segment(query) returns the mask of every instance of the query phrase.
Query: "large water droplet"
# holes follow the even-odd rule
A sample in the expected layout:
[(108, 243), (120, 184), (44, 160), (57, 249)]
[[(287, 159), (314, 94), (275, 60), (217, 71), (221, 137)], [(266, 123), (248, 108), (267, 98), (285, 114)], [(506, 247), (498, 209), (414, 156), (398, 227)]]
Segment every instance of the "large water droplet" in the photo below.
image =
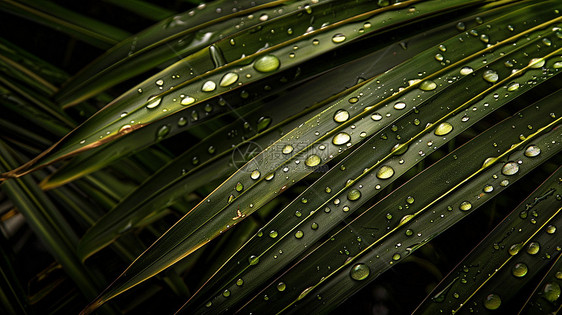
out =
[(277, 290), (281, 292), (285, 290), (286, 288), (286, 284), (283, 282), (279, 282), (277, 285)]
[(312, 167), (319, 165), (321, 163), (321, 159), (318, 155), (312, 154), (306, 158), (305, 163), (307, 166)]
[(271, 55), (265, 55), (256, 60), (253, 67), (256, 71), (265, 73), (270, 72), (277, 70), (280, 66), (280, 61), (277, 56)]
[(525, 276), (527, 274), (528, 270), (528, 268), (526, 264), (522, 263), (518, 263), (514, 265), (512, 269), (512, 274), (516, 277), (520, 278)]
[(286, 154), (290, 154), (293, 150), (294, 149), (291, 145), (287, 145), (283, 148), (282, 153), (288, 155)]
[(333, 137), (332, 144), (337, 145), (341, 145), (345, 144), (351, 140), (350, 135), (344, 132), (342, 132)]
[(147, 103), (146, 108), (151, 109), (157, 107), (161, 102), (161, 98), (156, 96), (153, 96), (148, 99), (148, 105)]
[(303, 232), (299, 230), (299, 232), (298, 230), (295, 234), (295, 238), (299, 239), (303, 237), (304, 235), (304, 233)]
[(348, 192), (347, 196), (348, 200), (353, 201), (357, 200), (361, 197), (361, 193), (360, 191), (356, 189), (352, 189), (352, 190)]
[(265, 116), (259, 118), (257, 124), (257, 132), (261, 132), (267, 129), (271, 123), (272, 121), (273, 120), (269, 117), (265, 117)]
[(463, 75), (468, 75), (474, 72), (473, 68), (466, 66), (462, 68), (461, 67), (460, 74)]
[(489, 294), (486, 298), (484, 302), (484, 307), (487, 309), (491, 310), (495, 310), (499, 308), (501, 304), (501, 298), (496, 294)]
[(520, 86), (520, 84), (516, 82), (511, 83), (508, 87), (507, 90), (511, 92), (518, 90)]
[(335, 34), (332, 38), (332, 41), (335, 43), (340, 43), (346, 40), (346, 36), (344, 34), (338, 33), (339, 34)]
[(438, 136), (442, 136), (447, 134), (451, 132), (453, 129), (453, 127), (450, 123), (446, 122), (442, 122), (444, 123), (440, 123), (436, 128), (434, 132), (434, 134)]
[(472, 204), (468, 201), (463, 201), (462, 203), (461, 201), (460, 207), (459, 205), (460, 210), (465, 211), (467, 211), (471, 209), (472, 208)]
[(215, 90), (216, 88), (216, 83), (212, 81), (206, 81), (203, 85), (201, 89), (205, 92), (210, 92)]
[(557, 301), (560, 297), (561, 293), (561, 289), (559, 284), (554, 282), (550, 283), (547, 283), (544, 288), (543, 290), (544, 298), (549, 301), (553, 303)]
[(513, 175), (517, 173), (519, 169), (519, 165), (515, 162), (507, 162), (502, 168), (502, 174), (509, 176)]
[(278, 236), (278, 232), (276, 230), (272, 230), (271, 232), (270, 230), (269, 236), (272, 238), (276, 238)]
[(239, 77), (237, 73), (231, 72), (227, 73), (221, 78), (219, 85), (222, 87), (226, 87), (229, 86), (233, 84), (237, 81)]
[(250, 176), (253, 180), (255, 180), (259, 179), (260, 175), (261, 175), (259, 171), (260, 170), (256, 170), (252, 171), (252, 172)]
[(382, 166), (378, 171), (376, 175), (378, 179), (387, 179), (393, 176), (394, 174), (394, 170), (392, 167), (388, 166), (384, 165), (386, 166)]
[(499, 78), (499, 76), (497, 72), (493, 70), (488, 70), (484, 72), (483, 77), (484, 80), (491, 83), (496, 83)]
[(370, 274), (370, 269), (367, 265), (363, 263), (360, 263), (353, 266), (350, 272), (350, 275), (352, 279), (359, 281), (366, 279)]
[(527, 253), (531, 255), (535, 255), (539, 252), (540, 248), (540, 246), (538, 242), (530, 242), (527, 248)]
[(436, 89), (437, 85), (434, 81), (428, 80), (424, 81), (419, 85), (419, 87), (420, 89), (424, 91), (430, 91)]
[(394, 104), (394, 109), (401, 110), (405, 108), (406, 106), (407, 105), (403, 102), (398, 102)]
[(529, 61), (529, 67), (535, 69), (543, 67), (545, 64), (545, 59), (543, 58), (534, 58)]
[(334, 117), (334, 121), (339, 122), (344, 122), (348, 120), (349, 119), (349, 115), (348, 111), (344, 110), (339, 110), (335, 113)]
[(534, 145), (531, 145), (525, 150), (524, 155), (528, 157), (534, 157), (538, 156), (541, 152), (540, 148), (538, 146)]
[(186, 97), (182, 99), (180, 103), (185, 106), (185, 105), (189, 105), (195, 102), (195, 98), (194, 98), (190, 96), (186, 96)]
[(251, 255), (249, 258), (249, 264), (251, 265), (255, 265), (259, 263), (259, 257), (254, 255)]

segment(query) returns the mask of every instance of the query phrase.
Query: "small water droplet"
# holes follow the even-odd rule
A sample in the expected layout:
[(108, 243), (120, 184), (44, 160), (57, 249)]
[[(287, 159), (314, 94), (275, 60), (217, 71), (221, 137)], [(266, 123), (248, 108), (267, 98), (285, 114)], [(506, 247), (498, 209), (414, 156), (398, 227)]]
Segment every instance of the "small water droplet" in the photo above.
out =
[(269, 236), (272, 238), (276, 238), (278, 236), (278, 232), (274, 230), (272, 230), (271, 232), (270, 230)]
[(238, 182), (235, 187), (235, 190), (239, 192), (241, 192), (244, 188), (243, 184), (240, 182)]
[(534, 58), (529, 61), (529, 67), (535, 69), (543, 67), (545, 64), (545, 59), (543, 58)]
[(277, 290), (281, 292), (285, 290), (286, 288), (286, 284), (283, 282), (279, 282), (277, 285)]
[(251, 255), (249, 258), (249, 264), (251, 265), (255, 265), (259, 263), (259, 257), (254, 255)]
[(231, 294), (229, 290), (227, 289), (224, 290), (222, 295), (225, 297), (229, 297)]
[(294, 148), (290, 145), (287, 145), (283, 148), (282, 153), (286, 155), (291, 153), (292, 152)]
[(456, 25), (457, 30), (462, 32), (463, 31), (467, 28), (466, 27), (464, 23), (462, 22), (458, 22)]
[(520, 84), (516, 82), (511, 83), (508, 87), (507, 90), (511, 92), (514, 91), (518, 90), (520, 86)]
[(151, 109), (157, 107), (161, 102), (161, 98), (156, 96), (153, 96), (148, 99), (148, 105), (147, 103), (146, 108)]
[(236, 283), (237, 286), (242, 286), (244, 284), (244, 280), (241, 278), (239, 278)]
[(378, 113), (374, 113), (371, 117), (372, 120), (377, 121), (381, 120), (382, 119), (382, 115)]
[(303, 232), (299, 230), (299, 232), (298, 230), (295, 234), (295, 238), (299, 239), (303, 237), (304, 235), (304, 233)]

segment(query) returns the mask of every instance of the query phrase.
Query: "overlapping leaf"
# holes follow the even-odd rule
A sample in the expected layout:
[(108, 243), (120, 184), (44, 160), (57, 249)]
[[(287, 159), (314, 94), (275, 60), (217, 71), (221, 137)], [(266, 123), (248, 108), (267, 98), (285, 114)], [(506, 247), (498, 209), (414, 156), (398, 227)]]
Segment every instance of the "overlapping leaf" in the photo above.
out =
[[(286, 136), (259, 155), (255, 160), (259, 160), (266, 156), (282, 157), (280, 162), (264, 159), (258, 170), (251, 163), (236, 173), (214, 192), (183, 220), (179, 222), (132, 265), (116, 283), (96, 303), (113, 296), (129, 286), (145, 278), (193, 251), (221, 232), (235, 224), (290, 185), (293, 181), (302, 178), (316, 167), (341, 153), (347, 147), (342, 144), (359, 141), (361, 134), (353, 133), (352, 129), (364, 131), (364, 136), (370, 136), (388, 122), (368, 118), (385, 105), (385, 111), (400, 113), (403, 108), (401, 104), (394, 107), (394, 101), (412, 91), (418, 91), (418, 86), (423, 90), (430, 92), (421, 96), (419, 102), (440, 93), (441, 79), (445, 82), (446, 78), (437, 78), (453, 67), (444, 62), (444, 67), (432, 58), (416, 59), (417, 67), (412, 69), (405, 64), (399, 78), (395, 78), (384, 82), (389, 89), (398, 89), (409, 76), (415, 79), (420, 68), (428, 69), (429, 76), (420, 78), (436, 80), (434, 81), (415, 82), (387, 100), (383, 92), (375, 94), (370, 91), (378, 89), (376, 85), (367, 85), (357, 93), (358, 97), (354, 97), (340, 101)], [(524, 32), (481, 51), (481, 46), (471, 46), (466, 43), (464, 54), (450, 57), (450, 64), (455, 64), (455, 58), (467, 62), (484, 52), (489, 52), (521, 37), (558, 21), (554, 19), (546, 24)], [(287, 142), (299, 139), (307, 144), (301, 148), (295, 148)], [(334, 118), (336, 111), (345, 110), (346, 121), (342, 123), (339, 115)], [(510, 71), (498, 69), (500, 76), (506, 77)], [(467, 33), (462, 39), (468, 41), (475, 38)], [(251, 179), (249, 174), (258, 171), (257, 179)], [(289, 161), (296, 161), (297, 167), (289, 167)], [(267, 186), (268, 190), (258, 190), (253, 188)], [(346, 131), (347, 137), (337, 136)], [(196, 238), (189, 237), (197, 231)], [(332, 143), (323, 141), (333, 138)], [(482, 45), (481, 39), (475, 39)], [(435, 53), (425, 55), (433, 57)], [(348, 139), (342, 143), (339, 139)], [(404, 113), (415, 109), (409, 108)], [(234, 190), (234, 197), (229, 196)], [(196, 211), (204, 208), (210, 210)], [(375, 19), (369, 22), (376, 24)], [(420, 64), (425, 61), (423, 68)], [(364, 106), (375, 105), (367, 107), (364, 111)]]
[[(561, 131), (559, 127), (562, 120), (550, 118), (550, 110), (556, 109), (555, 100), (560, 94), (551, 96), (546, 102), (540, 102), (485, 132), (423, 172), (353, 220), (274, 280), (241, 309), (247, 311), (325, 312), (337, 305), (323, 301), (340, 301), (368, 283), (451, 226), (456, 223), (534, 168), (560, 152)], [(530, 132), (523, 142), (515, 134), (509, 135), (513, 129), (524, 130), (531, 121), (537, 129)], [(409, 152), (413, 153), (425, 146), (431, 136), (408, 149), (403, 158), (410, 158)], [(311, 223), (298, 227), (304, 235), (317, 232)], [(495, 158), (488, 159), (479, 152), (486, 147), (493, 147)], [(398, 171), (401, 167), (400, 162), (388, 161), (390, 165)], [(537, 155), (534, 145), (542, 150)], [(236, 294), (235, 288), (231, 287), (231, 295)], [(494, 142), (500, 149), (495, 149)], [(339, 251), (343, 254), (334, 256)], [(276, 258), (269, 256), (267, 260)]]
[[(560, 178), (562, 171), (560, 168), (519, 206), (485, 239), (447, 276), (424, 303), (417, 309), (421, 313), (428, 313), (458, 311), (467, 309), (476, 312), (483, 312), (487, 310), (495, 310), (507, 312), (518, 312), (525, 301), (524, 299), (515, 300), (515, 296), (519, 293), (551, 263), (551, 259), (556, 258), (560, 239), (556, 237), (556, 226), (560, 225), (562, 206), (560, 200)], [(531, 157), (541, 153), (536, 145), (527, 146), (524, 156)]]

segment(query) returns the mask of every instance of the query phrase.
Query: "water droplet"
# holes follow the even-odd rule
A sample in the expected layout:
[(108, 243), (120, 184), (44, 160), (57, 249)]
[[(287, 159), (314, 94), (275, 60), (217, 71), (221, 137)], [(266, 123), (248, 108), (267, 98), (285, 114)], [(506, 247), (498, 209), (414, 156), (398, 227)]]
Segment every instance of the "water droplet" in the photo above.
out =
[(381, 120), (382, 119), (382, 115), (378, 113), (374, 113), (371, 117), (372, 120), (377, 121)]
[(252, 171), (252, 172), (250, 176), (253, 180), (257, 180), (260, 176), (261, 175), (259, 171), (260, 170), (256, 170)]
[(516, 82), (511, 83), (508, 87), (507, 90), (511, 92), (514, 91), (518, 90), (520, 86), (520, 84)]
[(227, 289), (224, 290), (222, 295), (225, 297), (229, 297), (231, 294), (229, 290)]
[(273, 120), (269, 117), (263, 116), (265, 117), (260, 117), (257, 122), (257, 131), (258, 133), (263, 131), (267, 129), (270, 125), (272, 121)]
[(370, 269), (367, 265), (363, 263), (360, 263), (353, 266), (350, 272), (350, 275), (352, 279), (359, 281), (366, 279), (370, 274)]
[(462, 68), (461, 67), (460, 73), (461, 75), (465, 75), (465, 76), (470, 74), (474, 72), (473, 68), (466, 66)]
[(483, 189), (483, 191), (487, 193), (491, 193), (494, 189), (492, 185), (486, 185)]
[(146, 108), (151, 109), (157, 107), (161, 102), (161, 98), (156, 96), (153, 96), (148, 99), (148, 105), (147, 103)]
[(489, 43), (489, 37), (485, 34), (481, 34), (480, 37), (480, 39), (483, 43), (487, 43), (485, 44)]
[(334, 121), (339, 122), (344, 122), (348, 120), (349, 119), (349, 115), (348, 111), (344, 110), (339, 110), (335, 113), (334, 117)]
[(452, 131), (453, 130), (453, 126), (450, 123), (446, 122), (442, 122), (444, 123), (440, 123), (435, 129), (434, 134), (438, 136), (441, 136), (446, 135)]
[(271, 232), (270, 230), (269, 236), (272, 238), (276, 238), (278, 236), (278, 232), (274, 230), (272, 230)]
[(346, 40), (346, 36), (344, 34), (338, 33), (339, 34), (335, 34), (332, 38), (332, 42), (336, 43), (340, 43)]
[(241, 192), (244, 188), (243, 184), (240, 182), (238, 182), (235, 187), (235, 190), (239, 192)]
[(394, 109), (401, 110), (405, 108), (406, 106), (407, 105), (403, 102), (398, 102), (394, 104)]
[(545, 59), (543, 58), (532, 58), (529, 63), (529, 67), (535, 69), (543, 67), (545, 64)]
[(251, 265), (255, 265), (259, 263), (259, 257), (254, 255), (251, 255), (249, 258), (249, 264)]
[(203, 85), (201, 89), (205, 92), (210, 92), (215, 90), (216, 88), (216, 83), (212, 81), (206, 81)]
[(164, 125), (160, 127), (157, 132), (157, 137), (159, 140), (162, 139), (168, 135), (170, 131), (170, 128), (166, 125)]
[(186, 96), (186, 97), (182, 99), (180, 103), (182, 104), (180, 105), (189, 105), (195, 102), (195, 98), (194, 98), (190, 96)]
[(460, 203), (459, 209), (463, 211), (467, 211), (471, 209), (472, 208), (472, 204), (468, 201), (464, 201)]
[(540, 148), (538, 146), (534, 145), (531, 145), (525, 150), (524, 155), (528, 157), (534, 157), (538, 156), (541, 152)]
[(552, 225), (550, 225), (546, 228), (546, 232), (549, 234), (554, 234), (556, 231), (556, 226)]
[(244, 284), (244, 280), (241, 278), (239, 278), (236, 283), (237, 286), (242, 286)]
[(402, 256), (398, 253), (395, 253), (392, 257), (393, 260), (396, 261), (400, 259), (401, 257)]
[(165, 82), (161, 79), (158, 80), (154, 83), (158, 86), (162, 86), (164, 83)]
[(438, 61), (443, 61), (444, 59), (443, 55), (438, 53), (439, 54), (436, 54), (434, 58)]
[(414, 197), (410, 196), (409, 195), (406, 199), (406, 202), (409, 204), (413, 204), (415, 200), (414, 201)]
[[(132, 131), (133, 131), (133, 129), (131, 125), (127, 124), (122, 126), (121, 126), (118, 132), (122, 134), (126, 134)], [(82, 144), (85, 143), (85, 140), (83, 140), (84, 142), (81, 141), (80, 143)]]
[(501, 304), (501, 298), (496, 294), (489, 294), (486, 298), (484, 302), (484, 307), (487, 309), (491, 310), (495, 310), (499, 308)]
[(279, 282), (277, 285), (277, 290), (281, 292), (285, 290), (286, 288), (286, 284), (283, 282)]
[(525, 276), (527, 274), (528, 270), (528, 268), (526, 264), (522, 263), (518, 263), (514, 265), (512, 269), (512, 274), (516, 277), (520, 278)]
[(187, 123), (187, 119), (184, 117), (180, 117), (178, 120), (177, 125), (180, 127), (182, 127), (186, 125)]
[(303, 232), (299, 230), (299, 232), (298, 230), (295, 234), (295, 238), (299, 239), (303, 237), (304, 233)]
[(311, 229), (313, 230), (317, 230), (319, 226), (316, 222), (313, 222), (311, 225)]
[(291, 145), (287, 145), (283, 148), (282, 153), (288, 155), (286, 154), (290, 154), (293, 150), (294, 149)]
[(277, 70), (280, 66), (280, 61), (277, 56), (271, 55), (265, 55), (256, 60), (253, 66), (256, 71), (264, 73), (271, 72)]
[(333, 137), (332, 144), (337, 145), (341, 145), (345, 144), (350, 141), (351, 138), (350, 135), (344, 132), (342, 132)]
[(560, 284), (553, 282), (546, 284), (543, 290), (544, 298), (549, 301), (553, 303), (557, 301), (560, 298), (561, 292)]
[(534, 255), (538, 253), (540, 249), (540, 246), (538, 242), (530, 242), (527, 248), (527, 253), (531, 255)]
[(435, 82), (430, 80), (425, 80), (427, 81), (423, 81), (420, 85), (419, 88), (424, 91), (430, 91), (436, 89), (437, 85)]
[(497, 82), (499, 78), (499, 76), (497, 72), (493, 70), (486, 70), (483, 75), (483, 79), (488, 82), (493, 83)]
[(507, 162), (502, 168), (502, 174), (509, 176), (516, 174), (519, 170), (519, 165), (515, 162)]
[(463, 31), (467, 28), (466, 27), (464, 23), (462, 22), (458, 22), (456, 25), (457, 30), (462, 32)]
[(360, 191), (356, 189), (351, 189), (353, 190), (349, 191), (347, 196), (348, 200), (353, 201), (357, 200), (361, 197), (361, 193)]
[(222, 87), (226, 87), (229, 86), (233, 84), (237, 81), (239, 77), (237, 73), (231, 72), (227, 73), (221, 78), (219, 85)]
[(307, 166), (312, 167), (319, 165), (321, 163), (321, 159), (318, 155), (312, 154), (306, 158), (305, 163)]
[(265, 180), (268, 181), (270, 181), (274, 178), (275, 174), (276, 173), (269, 173), (269, 174), (265, 176)]
[(386, 166), (382, 166), (378, 171), (376, 175), (378, 179), (387, 179), (393, 176), (394, 174), (394, 170), (392, 167), (388, 166), (384, 165)]

